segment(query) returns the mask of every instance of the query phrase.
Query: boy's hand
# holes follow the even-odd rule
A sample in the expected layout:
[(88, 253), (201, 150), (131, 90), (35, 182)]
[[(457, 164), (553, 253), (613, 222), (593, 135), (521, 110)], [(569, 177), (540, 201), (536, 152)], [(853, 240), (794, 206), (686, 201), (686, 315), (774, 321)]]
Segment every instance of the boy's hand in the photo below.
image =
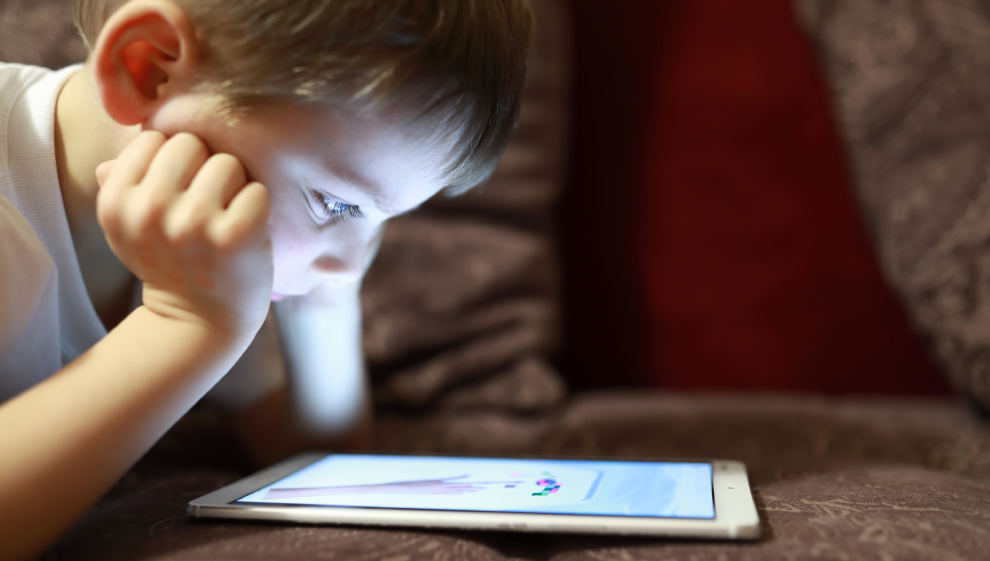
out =
[(96, 172), (101, 187), (97, 200), (98, 218), (113, 252), (144, 284), (144, 305), (158, 314), (179, 319), (204, 322), (236, 335), (253, 335), (265, 319), (270, 303), (273, 276), (271, 246), (267, 225), (270, 212), (269, 192), (259, 182), (248, 183), (242, 164), (234, 157), (223, 153), (210, 156), (207, 146), (193, 134), (180, 133), (167, 140), (161, 133), (149, 131), (139, 134), (111, 165), (105, 164)]

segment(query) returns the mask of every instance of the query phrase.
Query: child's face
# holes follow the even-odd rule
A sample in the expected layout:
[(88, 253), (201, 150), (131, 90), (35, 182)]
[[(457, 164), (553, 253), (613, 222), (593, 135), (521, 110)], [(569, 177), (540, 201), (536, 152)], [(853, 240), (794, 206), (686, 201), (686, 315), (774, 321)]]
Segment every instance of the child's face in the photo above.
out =
[(170, 135), (180, 132), (191, 132), (204, 140), (214, 153), (223, 152), (236, 156), (243, 164), (249, 177), (268, 186), (272, 203), (271, 237), (274, 260), (273, 298), (306, 294), (322, 283), (342, 285), (359, 281), (379, 241), (385, 220), (415, 208), (445, 187), (440, 174), (448, 145), (443, 141), (425, 139), (428, 125), (398, 125), (386, 114), (358, 118), (342, 111), (319, 110), (317, 106), (286, 105), (254, 111), (231, 125), (211, 112), (205, 95), (193, 94), (169, 100), (144, 126)]

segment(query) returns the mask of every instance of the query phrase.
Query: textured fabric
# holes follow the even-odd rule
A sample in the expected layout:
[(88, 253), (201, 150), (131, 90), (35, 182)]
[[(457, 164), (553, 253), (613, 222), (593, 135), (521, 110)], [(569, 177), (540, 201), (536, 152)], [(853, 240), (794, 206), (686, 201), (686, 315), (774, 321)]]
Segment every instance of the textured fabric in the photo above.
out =
[(25, 72), (37, 73), (36, 81), (16, 99), (9, 115), (6, 133), (8, 142), (7, 155), (14, 202), (22, 212), (55, 262), (59, 273), (58, 283), (59, 329), (61, 344), (61, 360), (63, 365), (74, 360), (105, 335), (106, 331), (89, 298), (73, 243), (60, 189), (55, 154), (55, 113), (56, 101), (63, 86), (70, 76), (79, 70), (79, 66), (70, 66), (56, 72), (33, 67), (29, 69), (12, 64), (9, 68)]
[(767, 389), (854, 393), (949, 393), (943, 375), (932, 366), (882, 276), (859, 218), (819, 64), (787, 0), (685, 0), (669, 48), (645, 61), (657, 88), (644, 116), (642, 204), (635, 215), (643, 239), (636, 247), (636, 264), (641, 270), (648, 374), (657, 387), (691, 389)]
[(15, 62), (52, 68), (60, 68), (83, 61), (86, 56), (86, 48), (71, 22), (71, 0), (1, 0), (0, 5), (0, 45), (0, 61)]
[(391, 435), (394, 426), (379, 426), (383, 452), (424, 450), (446, 453), (522, 453), (540, 456), (709, 457), (739, 458), (748, 464), (765, 537), (753, 544), (552, 535), (305, 526), (189, 520), (184, 514), (185, 503), (249, 473), (236, 459), (236, 450), (217, 419), (204, 410), (183, 420), (122, 482), (42, 559), (49, 560), (205, 560), (320, 559), (433, 561), (438, 560), (685, 560), (746, 561), (812, 559), (897, 559), (932, 560), (984, 558), (990, 540), (990, 429), (955, 400), (827, 399), (796, 396), (702, 397), (619, 394), (587, 395), (575, 400), (554, 419), (518, 417), (500, 413), (450, 413), (444, 423), (405, 424), (401, 435)]
[[(486, 533), (292, 526), (188, 520), (184, 513), (185, 503), (249, 473), (218, 416), (200, 408), (177, 425), (117, 486), (41, 559), (51, 560), (249, 560), (255, 559), (442, 560), (630, 560), (979, 559), (990, 549), (986, 516), (990, 508), (990, 434), (986, 424), (956, 402), (932, 400), (829, 400), (797, 396), (731, 397), (652, 396), (644, 393), (585, 396), (546, 415), (508, 414), (494, 406), (466, 411), (454, 405), (426, 418), (387, 417), (376, 427), (379, 450), (446, 452), (724, 457), (741, 459), (750, 466), (766, 538), (755, 544)], [(400, 294), (393, 297), (384, 291), (388, 263), (401, 264), (404, 252), (416, 250), (406, 235), (440, 245), (439, 223), (465, 226), (445, 242), (454, 249), (470, 247), (463, 233), (473, 231), (477, 245), (516, 223), (520, 241), (540, 230), (542, 209), (552, 204), (554, 193), (513, 182), (505, 189), (437, 203), (437, 208), (409, 218), (408, 228), (387, 243), (401, 244), (368, 287), (364, 306), (379, 317), (368, 322), (369, 354), (382, 385), (380, 402), (392, 408), (423, 407), (452, 399), (463, 388), (463, 403), (552, 403), (553, 391), (514, 394), (517, 384), (497, 385), (515, 375), (533, 381), (524, 371), (489, 366), (500, 361), (487, 355), (457, 354), (457, 331), (437, 328), (463, 303), (478, 318), (462, 325), (502, 325), (480, 313), (495, 294), (545, 294), (554, 267), (538, 257), (546, 254), (541, 243), (513, 245), (518, 259), (500, 260), (494, 274), (480, 260), (454, 274), (438, 271), (447, 264), (431, 260), (431, 266), (396, 265)], [(14, 46), (32, 62), (80, 44), (66, 24), (38, 25), (38, 21), (63, 22), (69, 13), (63, 0), (6, 0), (0, 4), (0, 59)], [(553, 336), (493, 338), (505, 332), (479, 330), (505, 349), (549, 348)], [(517, 306), (516, 324), (537, 327), (554, 312), (551, 305)], [(523, 269), (541, 263), (531, 285), (516, 285), (496, 272), (515, 263)], [(534, 352), (533, 364), (551, 389), (559, 380)], [(429, 322), (403, 312), (404, 302), (429, 312)], [(439, 291), (417, 276), (433, 274), (446, 283)], [(483, 291), (461, 285), (479, 278), (492, 280)], [(492, 381), (484, 392), (473, 391), (469, 380)], [(392, 374), (413, 382), (391, 386), (386, 382)], [(449, 219), (459, 204), (464, 210), (463, 221)], [(533, 213), (507, 210), (515, 200)], [(498, 228), (484, 229), (502, 216), (510, 218)], [(433, 385), (417, 390), (417, 374)], [(518, 179), (547, 177), (520, 171)], [(476, 212), (483, 226), (471, 226)]]
[(365, 281), (363, 295), (365, 350), (380, 412), (479, 407), (531, 412), (545, 410), (559, 403), (565, 394), (563, 381), (545, 357), (555, 349), (559, 335), (558, 278), (551, 214), (563, 181), (567, 124), (569, 72), (567, 24), (559, 0), (533, 1), (539, 34), (531, 58), (530, 82), (523, 95), (520, 124), (492, 179), (459, 198), (436, 198), (414, 213), (390, 220), (381, 250)]
[[(57, 288), (32, 299), (33, 289), (23, 293), (6, 293), (2, 297), (13, 305), (19, 304), (33, 309), (31, 321), (19, 326), (3, 322), (3, 332), (18, 330), (18, 346), (7, 350), (17, 356), (2, 358), (0, 403), (53, 374), (63, 365), (73, 360), (105, 335), (106, 331), (89, 300), (73, 245), (59, 187), (55, 158), (54, 131), (55, 104), (62, 85), (78, 68), (72, 66), (55, 73), (44, 68), (0, 63), (0, 168), (7, 172), (2, 179), (4, 195), (32, 229), (36, 240), (43, 244), (44, 254), (31, 253), (26, 250), (1, 256), (0, 266), (10, 270), (21, 267), (20, 258), (24, 257), (36, 262), (24, 264), (25, 270), (37, 267), (37, 259), (54, 264), (53, 278)], [(40, 286), (46, 286), (48, 275), (40, 281)], [(17, 285), (3, 287), (9, 290), (19, 290)], [(19, 313), (3, 318), (13, 320)]]
[(986, 134), (990, 126), (990, 6), (979, 0), (835, 0), (797, 2), (807, 27), (817, 45), (831, 84), (853, 165), (860, 202), (885, 271), (915, 323), (958, 388), (990, 407), (990, 202), (990, 176), (987, 172), (990, 144)]
[(57, 336), (58, 322), (58, 282), (55, 264), (30, 225), (13, 205), (0, 194), (0, 401), (18, 394), (61, 367), (60, 342)]

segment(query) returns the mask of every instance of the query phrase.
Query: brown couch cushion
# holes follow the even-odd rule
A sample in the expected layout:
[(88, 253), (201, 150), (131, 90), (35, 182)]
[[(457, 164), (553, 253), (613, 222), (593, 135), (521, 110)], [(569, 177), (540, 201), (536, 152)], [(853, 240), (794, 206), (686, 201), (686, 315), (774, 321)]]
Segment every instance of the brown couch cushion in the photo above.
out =
[(564, 383), (547, 359), (559, 340), (559, 274), (551, 217), (563, 183), (567, 131), (570, 58), (567, 20), (561, 0), (533, 0), (538, 32), (532, 53), (529, 84), (523, 95), (519, 126), (492, 179), (459, 198), (436, 197), (414, 213), (390, 220), (382, 247), (365, 281), (363, 293), (365, 348), (379, 411), (479, 407), (534, 412), (557, 405), (565, 395)]
[(657, 544), (642, 540), (622, 540), (595, 538), (574, 538), (560, 540), (553, 549), (553, 561), (616, 560), (767, 561), (801, 559), (978, 559), (984, 557), (990, 541), (982, 530), (990, 521), (990, 485), (943, 472), (914, 468), (874, 467), (764, 486), (757, 495), (760, 511), (766, 522), (767, 538), (756, 544), (698, 544), (686, 542)]
[[(474, 237), (448, 239), (451, 255), (468, 257), (481, 250), (508, 270), (523, 270), (527, 276), (467, 268), (454, 270), (445, 281), (449, 294), (412, 284), (393, 297), (370, 278), (365, 306), (380, 316), (366, 322), (371, 360), (382, 383), (381, 403), (396, 411), (446, 403), (435, 416), (414, 420), (391, 416), (376, 428), (381, 450), (494, 453), (733, 457), (749, 463), (767, 536), (755, 545), (659, 540), (316, 527), (193, 521), (184, 516), (186, 502), (249, 473), (219, 418), (204, 408), (187, 417), (43, 558), (52, 560), (403, 559), (410, 561), (444, 559), (712, 559), (904, 558), (923, 559), (980, 558), (990, 549), (987, 515), (990, 510), (990, 438), (987, 427), (956, 402), (941, 400), (827, 400), (797, 396), (702, 397), (618, 394), (586, 396), (546, 416), (524, 414), (557, 402), (561, 388), (555, 374), (538, 357), (553, 344), (552, 264), (542, 260), (549, 250), (540, 217), (556, 193), (513, 180), (512, 187), (439, 203), (391, 234), (399, 248), (407, 236), (439, 244), (436, 225), (464, 226)], [(0, 59), (57, 65), (80, 59), (81, 46), (70, 27), (65, 0), (6, 0), (0, 4)], [(455, 329), (435, 328), (419, 335), (402, 302), (420, 308), (431, 321), (445, 322), (458, 307), (468, 312), (460, 332), (516, 352), (500, 355), (479, 343), (477, 352), (452, 353)], [(885, 13), (874, 3), (822, 3), (817, 22), (832, 21), (835, 38), (860, 24), (861, 8), (881, 21)], [(951, 8), (970, 4), (931, 1), (925, 4), (885, 3), (911, 17), (936, 12), (940, 22), (960, 22)], [(434, 272), (405, 263), (399, 251), (381, 261), (406, 275), (428, 275)], [(552, 165), (532, 173), (521, 150), (515, 179), (553, 177)], [(513, 310), (500, 313), (490, 302), (498, 294), (512, 295)], [(544, 390), (518, 391), (517, 377), (547, 385)], [(509, 249), (488, 248), (488, 232), (508, 242)], [(482, 279), (478, 289), (459, 286), (463, 279)], [(468, 405), (489, 405), (486, 411), (462, 411)], [(461, 220), (474, 214), (482, 218), (476, 226)], [(851, 39), (868, 40), (873, 29)]]
[(844, 129), (860, 202), (888, 280), (898, 291), (906, 309), (957, 388), (990, 406), (990, 225), (990, 140), (990, 9), (981, 0), (838, 0), (826, 2), (795, 0), (810, 35), (816, 44), (834, 92), (833, 98)]
[(0, 61), (37, 65), (53, 68), (59, 68), (83, 61), (87, 50), (71, 22), (71, 0), (4, 0), (0, 6)]
[(185, 503), (249, 472), (232, 460), (236, 452), (216, 418), (203, 409), (183, 422), (45, 557), (54, 560), (130, 560), (377, 559), (432, 560), (573, 559), (620, 560), (643, 559), (741, 560), (838, 559), (976, 559), (990, 548), (990, 534), (982, 530), (990, 523), (990, 430), (965, 407), (952, 400), (829, 400), (803, 396), (695, 396), (603, 394), (580, 397), (552, 420), (497, 414), (448, 413), (441, 423), (403, 423), (400, 433), (385, 425), (378, 428), (386, 450), (559, 455), (732, 457), (748, 463), (766, 536), (756, 544), (737, 544), (671, 540), (413, 530), (291, 526), (270, 524), (196, 521), (184, 517)]

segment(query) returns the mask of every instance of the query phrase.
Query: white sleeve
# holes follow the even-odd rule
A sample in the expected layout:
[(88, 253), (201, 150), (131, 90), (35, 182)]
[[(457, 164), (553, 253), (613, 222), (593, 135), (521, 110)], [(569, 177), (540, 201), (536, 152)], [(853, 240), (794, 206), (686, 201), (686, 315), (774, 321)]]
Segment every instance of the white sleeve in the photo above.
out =
[(0, 402), (23, 390), (59, 369), (61, 364), (57, 291), (57, 276), (54, 263), (40, 240), (27, 221), (8, 199), (0, 194)]
[(44, 295), (44, 289), (54, 269), (54, 263), (28, 222), (6, 197), (0, 196), (0, 356), (4, 355), (17, 341), (32, 319), (40, 301)]

